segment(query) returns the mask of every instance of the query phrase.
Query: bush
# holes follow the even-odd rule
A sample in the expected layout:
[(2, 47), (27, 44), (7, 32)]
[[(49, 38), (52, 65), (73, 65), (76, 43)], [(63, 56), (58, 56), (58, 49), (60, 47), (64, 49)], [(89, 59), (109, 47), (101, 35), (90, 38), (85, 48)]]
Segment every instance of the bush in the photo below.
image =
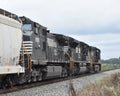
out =
[(78, 95), (79, 96), (120, 96), (120, 73), (118, 73), (111, 76), (112, 77), (107, 77), (103, 79), (99, 82), (94, 84), (92, 84), (88, 86), (84, 89), (79, 92)]

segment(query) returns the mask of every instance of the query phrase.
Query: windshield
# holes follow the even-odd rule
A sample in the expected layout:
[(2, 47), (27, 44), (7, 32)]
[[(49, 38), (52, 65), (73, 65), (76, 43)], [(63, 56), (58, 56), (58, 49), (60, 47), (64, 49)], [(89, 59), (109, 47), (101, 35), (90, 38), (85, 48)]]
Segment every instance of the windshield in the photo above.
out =
[(25, 24), (22, 26), (22, 30), (27, 31), (31, 31), (32, 29), (32, 25), (30, 24)]

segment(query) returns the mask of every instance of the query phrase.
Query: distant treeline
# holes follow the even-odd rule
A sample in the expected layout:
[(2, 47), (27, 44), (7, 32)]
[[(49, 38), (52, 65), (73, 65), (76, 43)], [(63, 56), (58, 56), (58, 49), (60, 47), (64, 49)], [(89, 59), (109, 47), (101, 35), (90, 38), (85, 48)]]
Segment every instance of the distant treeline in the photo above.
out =
[(107, 64), (120, 64), (120, 58), (113, 58), (106, 60), (102, 60), (102, 63)]

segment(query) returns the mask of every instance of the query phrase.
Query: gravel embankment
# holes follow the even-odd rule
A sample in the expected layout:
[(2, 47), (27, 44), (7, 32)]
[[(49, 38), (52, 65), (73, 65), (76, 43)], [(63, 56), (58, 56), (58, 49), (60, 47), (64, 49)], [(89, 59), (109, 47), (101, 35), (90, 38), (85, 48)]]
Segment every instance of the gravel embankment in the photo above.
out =
[[(28, 89), (15, 92), (2, 95), (0, 95), (1, 96), (68, 96), (69, 85), (69, 81), (62, 81), (64, 82), (60, 82), (52, 84), (42, 86)], [(118, 70), (114, 70), (110, 71), (97, 74), (91, 75), (92, 76), (87, 76), (79, 78), (72, 80), (74, 87), (76, 91), (76, 92), (87, 85), (91, 83), (93, 83), (97, 81), (106, 76), (109, 76), (115, 73), (116, 73), (120, 72), (120, 69), (116, 69)]]

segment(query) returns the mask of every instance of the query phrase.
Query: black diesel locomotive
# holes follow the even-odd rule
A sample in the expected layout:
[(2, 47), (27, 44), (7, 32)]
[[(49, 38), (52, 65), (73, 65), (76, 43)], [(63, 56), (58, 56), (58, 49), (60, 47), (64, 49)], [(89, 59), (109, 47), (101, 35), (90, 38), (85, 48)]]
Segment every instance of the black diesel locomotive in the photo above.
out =
[(20, 65), (25, 67), (25, 73), (19, 76), (17, 83), (34, 82), (42, 80), (49, 78), (53, 78), (58, 76), (62, 77), (75, 75), (79, 74), (84, 70), (87, 72), (97, 72), (101, 70), (100, 55), (100, 51), (98, 48), (94, 47), (88, 45), (83, 42), (77, 40), (71, 37), (59, 34), (53, 34), (49, 32), (49, 30), (45, 27), (23, 16), (24, 17), (20, 17), (23, 23), (23, 29), (22, 27), (23, 33), (23, 42), (21, 50), (21, 55)]

